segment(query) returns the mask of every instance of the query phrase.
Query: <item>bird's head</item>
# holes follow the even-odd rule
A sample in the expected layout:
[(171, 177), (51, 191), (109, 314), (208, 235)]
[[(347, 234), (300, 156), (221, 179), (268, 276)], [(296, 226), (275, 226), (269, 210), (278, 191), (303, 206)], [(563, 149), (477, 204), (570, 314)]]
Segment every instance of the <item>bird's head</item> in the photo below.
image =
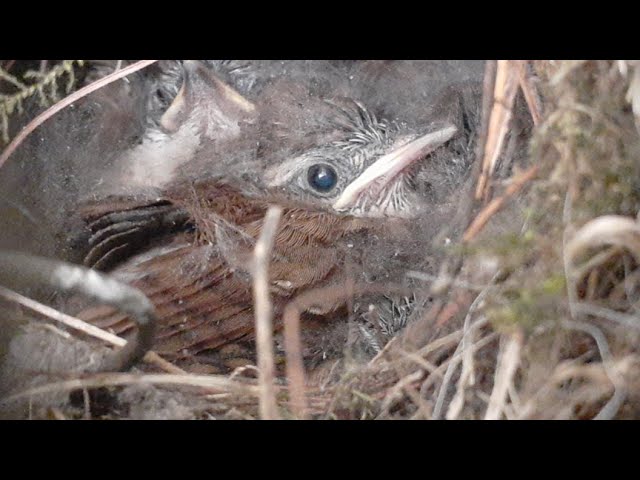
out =
[(307, 149), (297, 155), (272, 164), (266, 171), (264, 179), (268, 187), (290, 197), (296, 197), (315, 203), (339, 213), (362, 217), (389, 217), (412, 218), (419, 215), (425, 205), (425, 185), (416, 181), (416, 175), (433, 152), (444, 147), (458, 132), (458, 128), (450, 121), (435, 122), (421, 129), (411, 128), (400, 123), (380, 120), (360, 102), (350, 101), (345, 104), (335, 106), (340, 112), (331, 120), (341, 133), (334, 139)]
[(187, 60), (183, 62), (182, 85), (170, 106), (160, 120), (160, 124), (166, 132), (172, 134), (185, 127), (195, 130), (200, 130), (205, 137), (219, 140), (239, 135), (241, 122), (250, 122), (255, 115), (255, 106), (232, 87), (223, 81), (203, 62)]
[[(235, 131), (234, 141), (220, 142), (220, 138), (200, 146), (187, 166), (191, 176), (216, 175), (248, 178), (258, 191), (266, 190), (277, 197), (344, 215), (373, 218), (415, 218), (433, 203), (434, 195), (432, 186), (443, 179), (442, 172), (450, 172), (454, 162), (466, 164), (465, 152), (447, 156), (446, 152), (456, 150), (468, 133), (455, 108), (460, 102), (450, 94), (445, 95), (445, 115), (435, 115), (427, 121), (407, 123), (400, 116), (391, 120), (379, 118), (374, 110), (357, 100), (357, 92), (350, 92), (346, 75), (343, 82), (334, 79), (336, 97), (329, 99), (320, 98), (303, 82), (280, 78), (271, 81), (252, 104), (199, 62), (184, 62), (184, 80), (182, 89), (161, 120), (166, 129), (182, 129), (185, 124), (200, 125), (200, 129), (213, 129), (219, 138), (224, 132)], [(432, 105), (425, 105), (425, 109), (436, 112)]]

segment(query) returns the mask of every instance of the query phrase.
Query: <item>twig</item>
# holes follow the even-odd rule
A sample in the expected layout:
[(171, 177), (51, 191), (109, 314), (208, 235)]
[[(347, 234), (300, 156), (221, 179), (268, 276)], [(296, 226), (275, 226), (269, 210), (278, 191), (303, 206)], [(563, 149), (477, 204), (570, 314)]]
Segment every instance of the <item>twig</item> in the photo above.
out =
[(445, 336), (439, 338), (433, 341), (426, 345), (416, 353), (423, 357), (439, 349), (454, 343), (459, 342), (463, 335), (464, 334), (462, 329), (459, 329)]
[[(42, 325), (43, 328), (52, 332), (57, 335), (58, 335), (63, 338), (68, 339), (72, 337), (68, 332), (62, 330), (51, 324), (46, 323)], [(1, 296), (3, 294), (1, 293), (0, 293)]]
[(493, 199), (476, 217), (472, 223), (465, 232), (463, 236), (463, 242), (468, 242), (474, 238), (484, 227), (489, 220), (496, 212), (500, 210), (506, 201), (521, 190), (525, 184), (536, 176), (539, 169), (538, 165), (533, 165), (525, 171), (515, 176), (514, 177), (504, 193), (501, 197)]
[(375, 364), (381, 360), (389, 351), (395, 344), (398, 340), (398, 336), (394, 336), (369, 362), (368, 365), (371, 366)]
[(537, 127), (540, 123), (542, 115), (541, 112), (541, 108), (538, 95), (531, 81), (531, 77), (526, 66), (521, 69), (519, 82), (534, 124)]
[(0, 169), (10, 156), (31, 132), (58, 112), (81, 98), (119, 79), (129, 75), (150, 65), (158, 60), (143, 60), (135, 63), (123, 69), (108, 75), (92, 83), (69, 95), (52, 106), (39, 115), (25, 126), (0, 155)]
[(458, 290), (453, 293), (452, 298), (440, 311), (436, 318), (435, 325), (439, 328), (443, 327), (449, 321), (460, 313), (468, 310), (474, 299), (474, 295), (465, 290)]
[[(433, 412), (433, 418), (438, 419), (440, 418), (449, 384), (454, 373), (463, 356), (462, 347), (462, 342), (459, 342), (457, 347), (449, 361), (442, 364), (439, 368), (446, 369), (443, 379), (436, 401)], [(495, 338), (495, 331), (469, 346), (472, 353), (477, 351)], [(488, 319), (483, 316), (470, 327), (467, 335), (476, 330), (482, 327), (488, 323)], [(433, 383), (433, 374), (428, 379), (429, 383)], [(425, 384), (420, 388), (426, 389)]]
[(402, 387), (405, 393), (417, 407), (417, 411), (412, 417), (412, 419), (417, 419), (421, 417), (426, 420), (431, 419), (431, 409), (429, 404), (422, 398), (417, 390), (410, 384), (406, 384)]
[(253, 288), (255, 311), (257, 356), (258, 360), (260, 394), (259, 405), (261, 418), (267, 420), (279, 418), (274, 387), (274, 369), (272, 306), (269, 294), (269, 282), (268, 267), (278, 226), (282, 213), (282, 208), (278, 206), (270, 206), (264, 218), (262, 230), (254, 249)]
[(186, 371), (178, 367), (172, 363), (164, 359), (155, 352), (149, 351), (143, 358), (144, 361), (157, 367), (169, 373), (180, 375), (185, 375), (188, 373)]
[(32, 388), (7, 397), (1, 400), (0, 404), (6, 404), (22, 398), (54, 392), (67, 391), (86, 388), (90, 389), (111, 386), (118, 386), (135, 384), (154, 385), (159, 384), (201, 387), (213, 390), (258, 396), (260, 388), (256, 386), (243, 384), (230, 380), (226, 376), (214, 375), (185, 375), (163, 374), (145, 374), (141, 375), (121, 373), (108, 373), (106, 374), (96, 374), (89, 377), (50, 383)]
[(519, 330), (509, 336), (504, 347), (499, 354), (498, 363), (495, 374), (494, 385), (485, 416), (485, 420), (496, 420), (500, 418), (504, 409), (510, 384), (512, 383), (515, 374), (520, 363), (521, 350), (523, 342), (523, 334)]
[(389, 411), (396, 401), (400, 400), (403, 396), (405, 386), (421, 380), (425, 374), (424, 370), (416, 370), (398, 381), (386, 394), (380, 408), (380, 417), (384, 417), (388, 415)]
[[(462, 355), (461, 353), (454, 353), (451, 357), (440, 365), (439, 366), (435, 376), (430, 374), (420, 388), (421, 395), (425, 393), (430, 386), (436, 381), (436, 378), (441, 376), (443, 371), (445, 371), (445, 378), (446, 374), (445, 368), (447, 371), (453, 362), (453, 369), (460, 362)], [(474, 353), (482, 349), (496, 338), (498, 334), (496, 332), (492, 332), (475, 343), (471, 347)], [(483, 324), (486, 324), (486, 319), (482, 319)], [(480, 321), (476, 322), (480, 324)]]
[[(440, 419), (446, 395), (453, 375), (458, 365), (464, 356), (469, 354), (463, 351), (463, 345), (464, 337), (470, 335), (488, 322), (487, 317), (482, 317), (477, 321), (465, 332), (463, 332), (463, 336), (461, 340), (458, 344), (448, 365), (441, 384), (433, 411), (433, 419)], [(470, 343), (467, 347), (467, 351), (473, 354), (474, 350), (474, 344)]]
[(443, 301), (437, 297), (426, 312), (420, 315), (418, 319), (408, 324), (399, 335), (397, 345), (408, 351), (413, 351), (424, 348), (425, 343), (429, 341), (429, 332), (432, 330), (436, 320), (442, 308)]
[(123, 347), (127, 342), (126, 340), (80, 320), (20, 294), (4, 287), (0, 286), (0, 295), (9, 300), (17, 303), (52, 320), (56, 321), (83, 333), (102, 340), (112, 345), (119, 347)]
[(438, 371), (438, 367), (433, 364), (415, 353), (411, 352), (407, 352), (403, 350), (399, 350), (400, 355), (411, 361), (421, 367), (430, 374), (433, 374), (442, 377), (442, 374)]
[(489, 122), (488, 134), (485, 145), (481, 172), (478, 182), (475, 196), (477, 200), (487, 197), (487, 187), (489, 179), (493, 172), (499, 158), (512, 114), (513, 105), (517, 91), (520, 76), (520, 72), (523, 67), (522, 61), (504, 60), (498, 60), (497, 65), (494, 90), (493, 95), (494, 101)]

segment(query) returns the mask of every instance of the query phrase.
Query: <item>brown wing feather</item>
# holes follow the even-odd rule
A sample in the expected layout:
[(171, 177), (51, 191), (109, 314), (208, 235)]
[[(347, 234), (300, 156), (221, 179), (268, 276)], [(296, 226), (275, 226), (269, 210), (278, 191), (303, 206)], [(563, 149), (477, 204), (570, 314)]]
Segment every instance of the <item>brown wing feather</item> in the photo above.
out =
[[(150, 231), (163, 225), (172, 225), (159, 218), (158, 207), (165, 209), (165, 214), (175, 214), (177, 208), (188, 211), (191, 219), (183, 222), (195, 225), (194, 230), (176, 235), (168, 245), (158, 246), (130, 258), (113, 270), (113, 274), (143, 291), (155, 306), (159, 323), (155, 351), (172, 358), (191, 356), (236, 340), (252, 338), (254, 325), (251, 280), (247, 269), (237, 268), (237, 258), (250, 258), (253, 242), (236, 242), (234, 252), (215, 244), (217, 219), (221, 217), (248, 238), (254, 240), (258, 237), (267, 202), (243, 196), (225, 184), (216, 189), (207, 186), (206, 195), (201, 190), (197, 204), (185, 197), (178, 199), (175, 207), (166, 203), (143, 206), (129, 211), (130, 215), (107, 213), (118, 223), (134, 220)], [(277, 234), (270, 269), (276, 329), (281, 326), (280, 316), (286, 302), (299, 291), (330, 281), (342, 264), (340, 250), (335, 248), (335, 241), (349, 232), (363, 228), (362, 220), (293, 208), (287, 208)], [(122, 334), (133, 327), (125, 316), (107, 308), (95, 308), (81, 311), (80, 318)], [(98, 218), (100, 234), (93, 234), (102, 242), (109, 239), (109, 232), (121, 233), (102, 217)]]

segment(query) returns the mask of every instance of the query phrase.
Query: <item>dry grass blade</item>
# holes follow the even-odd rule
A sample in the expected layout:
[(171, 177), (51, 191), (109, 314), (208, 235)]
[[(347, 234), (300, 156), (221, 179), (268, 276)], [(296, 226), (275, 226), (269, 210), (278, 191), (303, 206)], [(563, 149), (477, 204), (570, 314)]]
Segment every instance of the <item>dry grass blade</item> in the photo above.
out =
[(417, 411), (410, 419), (418, 419), (431, 420), (431, 408), (430, 404), (423, 399), (420, 395), (418, 391), (410, 384), (406, 384), (403, 388), (405, 393), (417, 407)]
[[(577, 268), (576, 263), (583, 254), (591, 249), (610, 245), (626, 249), (640, 262), (640, 226), (635, 219), (616, 215), (605, 215), (591, 220), (584, 225), (567, 241), (569, 227), (565, 228), (564, 239), (563, 259), (567, 284), (570, 310), (572, 318), (577, 319), (576, 305), (578, 304), (576, 286), (579, 279), (578, 274), (586, 273), (584, 268)], [(568, 191), (565, 201), (565, 223), (568, 227), (571, 207), (571, 196)]]
[(31, 310), (48, 318), (85, 334), (101, 340), (114, 346), (123, 347), (127, 342), (126, 340), (83, 321), (52, 308), (4, 287), (0, 286), (0, 295), (8, 300), (15, 302)]
[(445, 418), (449, 420), (458, 418), (464, 406), (466, 387), (475, 385), (474, 358), (473, 353), (470, 347), (474, 342), (473, 334), (477, 329), (471, 329), (471, 317), (490, 290), (491, 287), (499, 274), (497, 272), (492, 279), (490, 284), (478, 295), (469, 308), (464, 320), (463, 331), (463, 337), (460, 343), (462, 350), (462, 371), (458, 381), (456, 393), (450, 403)]
[[(439, 409), (441, 411), (443, 407), (447, 390), (456, 367), (460, 362), (463, 355), (458, 348), (451, 357), (438, 366), (437, 370), (428, 376), (420, 388), (421, 395), (425, 395), (428, 390), (439, 378), (443, 379), (434, 408), (440, 404)], [(474, 354), (496, 339), (497, 333), (493, 332), (479, 340), (470, 347)], [(471, 328), (479, 327), (485, 325), (487, 322), (486, 318), (482, 318), (475, 323)], [(433, 418), (440, 418), (434, 415)]]
[(512, 114), (512, 110), (521, 75), (520, 73), (524, 66), (523, 61), (499, 60), (497, 66), (493, 96), (494, 100), (490, 118), (487, 136), (485, 144), (481, 173), (478, 182), (475, 196), (477, 200), (487, 198), (489, 181), (501, 152)]
[(496, 79), (497, 64), (497, 60), (489, 60), (486, 62), (483, 82), (482, 105), (482, 112), (480, 129), (476, 146), (475, 153), (476, 175), (479, 177), (482, 173), (482, 162), (479, 161), (483, 159), (489, 132), (489, 126), (494, 98), (495, 83)]
[(300, 327), (300, 309), (292, 302), (287, 305), (284, 311), (284, 340), (286, 355), (286, 373), (288, 381), (290, 394), (290, 403), (293, 413), (297, 418), (302, 419), (306, 418), (307, 406), (305, 388), (305, 375), (302, 355), (302, 351)]
[[(62, 312), (24, 296), (4, 287), (0, 286), (0, 295), (9, 300), (17, 303), (43, 316), (89, 336), (99, 339), (111, 345), (118, 347), (124, 347), (128, 342), (124, 339)], [(186, 374), (185, 371), (165, 360), (155, 353), (150, 351), (144, 356), (143, 360), (164, 370), (169, 373), (182, 374)]]
[(474, 343), (470, 341), (466, 345), (464, 342), (466, 336), (469, 341), (473, 334), (489, 322), (486, 317), (480, 317), (474, 324), (463, 330), (463, 335), (453, 355), (449, 361), (441, 384), (433, 411), (433, 418), (437, 419), (441, 418), (441, 414), (444, 407), (445, 400), (452, 377), (461, 361), (465, 357), (473, 354), (480, 342)]
[(381, 405), (379, 417), (384, 418), (389, 416), (390, 410), (394, 405), (398, 401), (404, 397), (405, 387), (417, 382), (423, 379), (425, 374), (424, 370), (416, 370), (398, 381), (393, 387), (388, 390)]
[(566, 328), (583, 332), (592, 336), (596, 342), (605, 372), (614, 387), (614, 393), (611, 398), (594, 418), (597, 420), (606, 420), (613, 419), (624, 402), (627, 395), (627, 391), (626, 384), (622, 376), (615, 367), (615, 364), (611, 354), (610, 348), (605, 336), (600, 329), (591, 324), (569, 320), (565, 320), (562, 325)]
[(262, 419), (279, 419), (274, 386), (274, 369), (272, 306), (269, 295), (269, 282), (268, 267), (278, 226), (282, 213), (282, 208), (278, 206), (270, 206), (265, 216), (261, 233), (254, 250), (253, 287), (255, 310), (257, 354), (259, 373), (260, 401), (260, 415)]
[(69, 95), (55, 104), (39, 115), (23, 128), (20, 132), (6, 148), (0, 156), (0, 169), (10, 156), (24, 140), (29, 135), (39, 126), (58, 112), (83, 97), (119, 79), (127, 76), (156, 62), (158, 60), (143, 60), (135, 63), (123, 69), (108, 75), (92, 83)]
[(146, 374), (141, 375), (121, 373), (109, 373), (105, 374), (98, 374), (85, 378), (50, 383), (32, 388), (7, 397), (1, 400), (0, 404), (6, 404), (27, 397), (55, 392), (128, 385), (176, 385), (205, 388), (212, 391), (227, 392), (250, 395), (255, 397), (259, 395), (260, 390), (257, 386), (244, 384), (231, 380), (225, 376), (207, 375)]
[(573, 307), (575, 313), (596, 316), (621, 324), (628, 328), (636, 330), (640, 330), (640, 320), (637, 315), (626, 314), (592, 304), (581, 302), (576, 302)]
[(444, 348), (459, 342), (464, 334), (463, 329), (461, 329), (439, 338), (431, 342), (418, 351), (417, 354), (423, 357), (439, 349)]
[(608, 245), (613, 245), (623, 247), (627, 249), (640, 261), (640, 226), (636, 220), (628, 217), (613, 215), (607, 215), (596, 218), (590, 221), (577, 231), (573, 237), (568, 241), (566, 248), (566, 252), (571, 266), (580, 254), (590, 248), (598, 247)]
[(400, 355), (405, 358), (411, 361), (417, 365), (430, 374), (437, 375), (441, 377), (443, 375), (438, 372), (438, 367), (417, 354), (412, 352), (408, 352), (401, 350), (399, 350)]
[(524, 339), (522, 332), (517, 331), (508, 337), (503, 349), (501, 349), (496, 370), (494, 384), (485, 416), (485, 420), (496, 420), (500, 418), (504, 410), (509, 388), (520, 363), (521, 351)]
[(533, 165), (525, 171), (515, 176), (503, 195), (494, 199), (479, 213), (463, 235), (463, 242), (469, 242), (481, 231), (489, 220), (505, 203), (509, 198), (513, 196), (521, 190), (525, 184), (536, 176), (539, 169), (537, 165)]

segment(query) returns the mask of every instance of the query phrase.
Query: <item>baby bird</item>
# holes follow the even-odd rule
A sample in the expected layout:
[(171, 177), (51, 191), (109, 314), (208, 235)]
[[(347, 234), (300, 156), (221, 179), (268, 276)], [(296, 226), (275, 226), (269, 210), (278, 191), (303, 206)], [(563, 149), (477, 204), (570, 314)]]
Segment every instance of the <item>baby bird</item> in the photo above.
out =
[[(158, 319), (158, 332), (153, 350), (172, 360), (202, 358), (226, 344), (252, 339), (254, 321), (251, 288), (251, 257), (268, 205), (279, 204), (285, 209), (276, 234), (269, 272), (276, 330), (282, 326), (281, 315), (286, 304), (301, 293), (325, 286), (402, 281), (402, 272), (423, 262), (425, 243), (415, 233), (423, 234), (445, 198), (462, 182), (471, 153), (469, 121), (474, 118), (476, 105), (465, 105), (459, 92), (449, 91), (438, 105), (428, 105), (433, 114), (428, 122), (420, 123), (381, 118), (358, 99), (356, 90), (351, 98), (310, 96), (308, 86), (278, 78), (262, 87), (260, 97), (251, 102), (199, 62), (184, 62), (184, 81), (179, 94), (162, 117), (161, 124), (176, 135), (187, 131), (200, 142), (186, 157), (164, 156), (164, 150), (130, 159), (138, 164), (126, 174), (145, 187), (155, 187), (138, 195), (113, 195), (85, 204), (81, 214), (87, 226), (85, 265), (106, 271), (144, 292), (155, 306)], [(132, 328), (130, 318), (107, 307), (82, 310), (80, 317), (121, 334)], [(320, 298), (306, 313), (311, 318), (332, 318), (345, 309), (345, 298)], [(162, 163), (158, 174), (149, 158)], [(201, 140), (215, 130), (213, 142)], [(430, 169), (437, 181), (428, 182)]]

